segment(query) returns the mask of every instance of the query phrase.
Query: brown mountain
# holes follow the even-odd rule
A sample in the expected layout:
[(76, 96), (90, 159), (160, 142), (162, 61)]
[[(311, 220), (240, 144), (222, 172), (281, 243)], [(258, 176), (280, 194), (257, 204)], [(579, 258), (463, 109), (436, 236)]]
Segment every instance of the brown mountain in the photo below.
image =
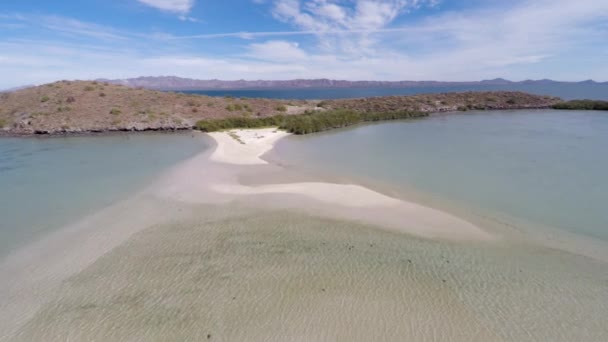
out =
[(173, 76), (159, 76), (157, 77), (143, 77), (114, 80), (98, 80), (105, 82), (133, 87), (141, 87), (149, 89), (166, 90), (203, 90), (226, 89), (278, 89), (290, 88), (294, 89), (303, 88), (405, 88), (428, 87), (471, 86), (493, 86), (543, 84), (562, 84), (597, 83), (591, 80), (580, 82), (562, 82), (544, 79), (540, 80), (527, 80), (519, 82), (515, 82), (500, 78), (490, 80), (463, 82), (417, 81), (356, 81), (321, 79), (268, 80), (235, 80), (231, 81), (221, 80), (203, 80), (184, 78)]

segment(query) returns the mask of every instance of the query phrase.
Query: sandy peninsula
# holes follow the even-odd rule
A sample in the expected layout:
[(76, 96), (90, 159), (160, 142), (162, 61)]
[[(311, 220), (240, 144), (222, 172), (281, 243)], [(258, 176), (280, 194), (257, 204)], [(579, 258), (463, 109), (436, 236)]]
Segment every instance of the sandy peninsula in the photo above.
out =
[[(284, 171), (279, 165), (271, 165), (261, 157), (273, 148), (274, 144), (289, 134), (274, 128), (244, 129), (210, 133), (217, 145), (212, 154), (197, 157), (177, 167), (165, 182), (159, 193), (186, 201), (207, 203), (214, 200), (235, 201), (268, 208), (287, 208), (325, 217), (350, 220), (375, 225), (392, 230), (429, 238), (443, 238), (461, 240), (483, 240), (494, 239), (491, 235), (471, 223), (447, 213), (414, 203), (391, 197), (356, 184), (340, 184), (308, 180), (283, 183), (276, 183), (271, 176)], [(244, 184), (239, 180), (251, 173), (256, 173), (258, 177), (267, 180), (258, 184)], [(200, 177), (202, 171), (206, 177)], [(271, 174), (263, 178), (264, 173)]]

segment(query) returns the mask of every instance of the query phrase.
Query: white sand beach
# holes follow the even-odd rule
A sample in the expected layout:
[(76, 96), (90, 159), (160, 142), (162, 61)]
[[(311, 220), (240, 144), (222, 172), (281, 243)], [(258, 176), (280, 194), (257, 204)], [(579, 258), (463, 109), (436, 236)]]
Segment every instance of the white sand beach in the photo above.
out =
[[(323, 216), (357, 221), (423, 237), (457, 239), (490, 240), (495, 238), (475, 225), (447, 213), (417, 204), (390, 197), (357, 184), (340, 184), (320, 182), (300, 182), (276, 184), (243, 185), (239, 181), (239, 176), (250, 171), (245, 167), (230, 172), (226, 166), (220, 170), (215, 170), (207, 164), (206, 158), (200, 157), (192, 160), (175, 169), (174, 173), (166, 183), (174, 197), (185, 201), (200, 202), (207, 202), (212, 198), (227, 196), (233, 200), (240, 200), (241, 196), (264, 195), (288, 195), (302, 197), (301, 199), (269, 201), (256, 201), (270, 206), (286, 207)], [(269, 164), (261, 156), (270, 151), (275, 143), (289, 134), (274, 128), (242, 129), (208, 134), (217, 142), (217, 147), (209, 157), (210, 161), (226, 165), (252, 166)], [(205, 170), (205, 178), (200, 174)], [(217, 195), (210, 195), (209, 190)]]

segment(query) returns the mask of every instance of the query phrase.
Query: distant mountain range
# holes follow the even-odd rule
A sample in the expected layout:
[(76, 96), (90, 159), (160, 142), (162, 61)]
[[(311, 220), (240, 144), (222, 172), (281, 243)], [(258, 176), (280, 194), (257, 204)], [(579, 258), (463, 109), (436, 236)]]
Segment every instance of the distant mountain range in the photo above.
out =
[[(528, 80), (515, 82), (500, 78), (490, 80), (463, 82), (419, 81), (356, 81), (321, 79), (268, 80), (238, 80), (228, 81), (215, 79), (211, 80), (201, 80), (169, 76), (159, 76), (157, 77), (143, 77), (113, 80), (102, 79), (98, 80), (132, 87), (161, 90), (210, 90), (221, 89), (225, 90), (234, 89), (282, 89), (289, 88), (293, 89), (310, 88), (408, 88), (431, 87), (472, 86), (506, 86), (529, 85), (554, 85), (565, 84), (569, 85), (584, 84), (600, 84), (592, 80), (577, 82), (563, 82), (546, 79), (538, 80)], [(603, 82), (602, 84), (608, 84), (608, 82)]]

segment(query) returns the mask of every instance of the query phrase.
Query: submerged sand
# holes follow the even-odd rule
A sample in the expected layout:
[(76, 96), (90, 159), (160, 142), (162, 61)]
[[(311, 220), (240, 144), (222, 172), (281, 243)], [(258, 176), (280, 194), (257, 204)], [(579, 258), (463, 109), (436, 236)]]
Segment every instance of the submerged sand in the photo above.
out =
[(174, 167), (149, 188), (10, 256), (0, 267), (0, 340), (45, 341), (88, 340), (142, 340), (304, 341), (435, 340), (470, 341), (527, 340), (604, 340), (608, 335), (608, 274), (606, 264), (555, 250), (518, 244), (500, 239), (463, 219), (357, 185), (323, 182), (266, 162), (262, 157), (285, 133), (272, 129), (212, 133), (218, 146)]

